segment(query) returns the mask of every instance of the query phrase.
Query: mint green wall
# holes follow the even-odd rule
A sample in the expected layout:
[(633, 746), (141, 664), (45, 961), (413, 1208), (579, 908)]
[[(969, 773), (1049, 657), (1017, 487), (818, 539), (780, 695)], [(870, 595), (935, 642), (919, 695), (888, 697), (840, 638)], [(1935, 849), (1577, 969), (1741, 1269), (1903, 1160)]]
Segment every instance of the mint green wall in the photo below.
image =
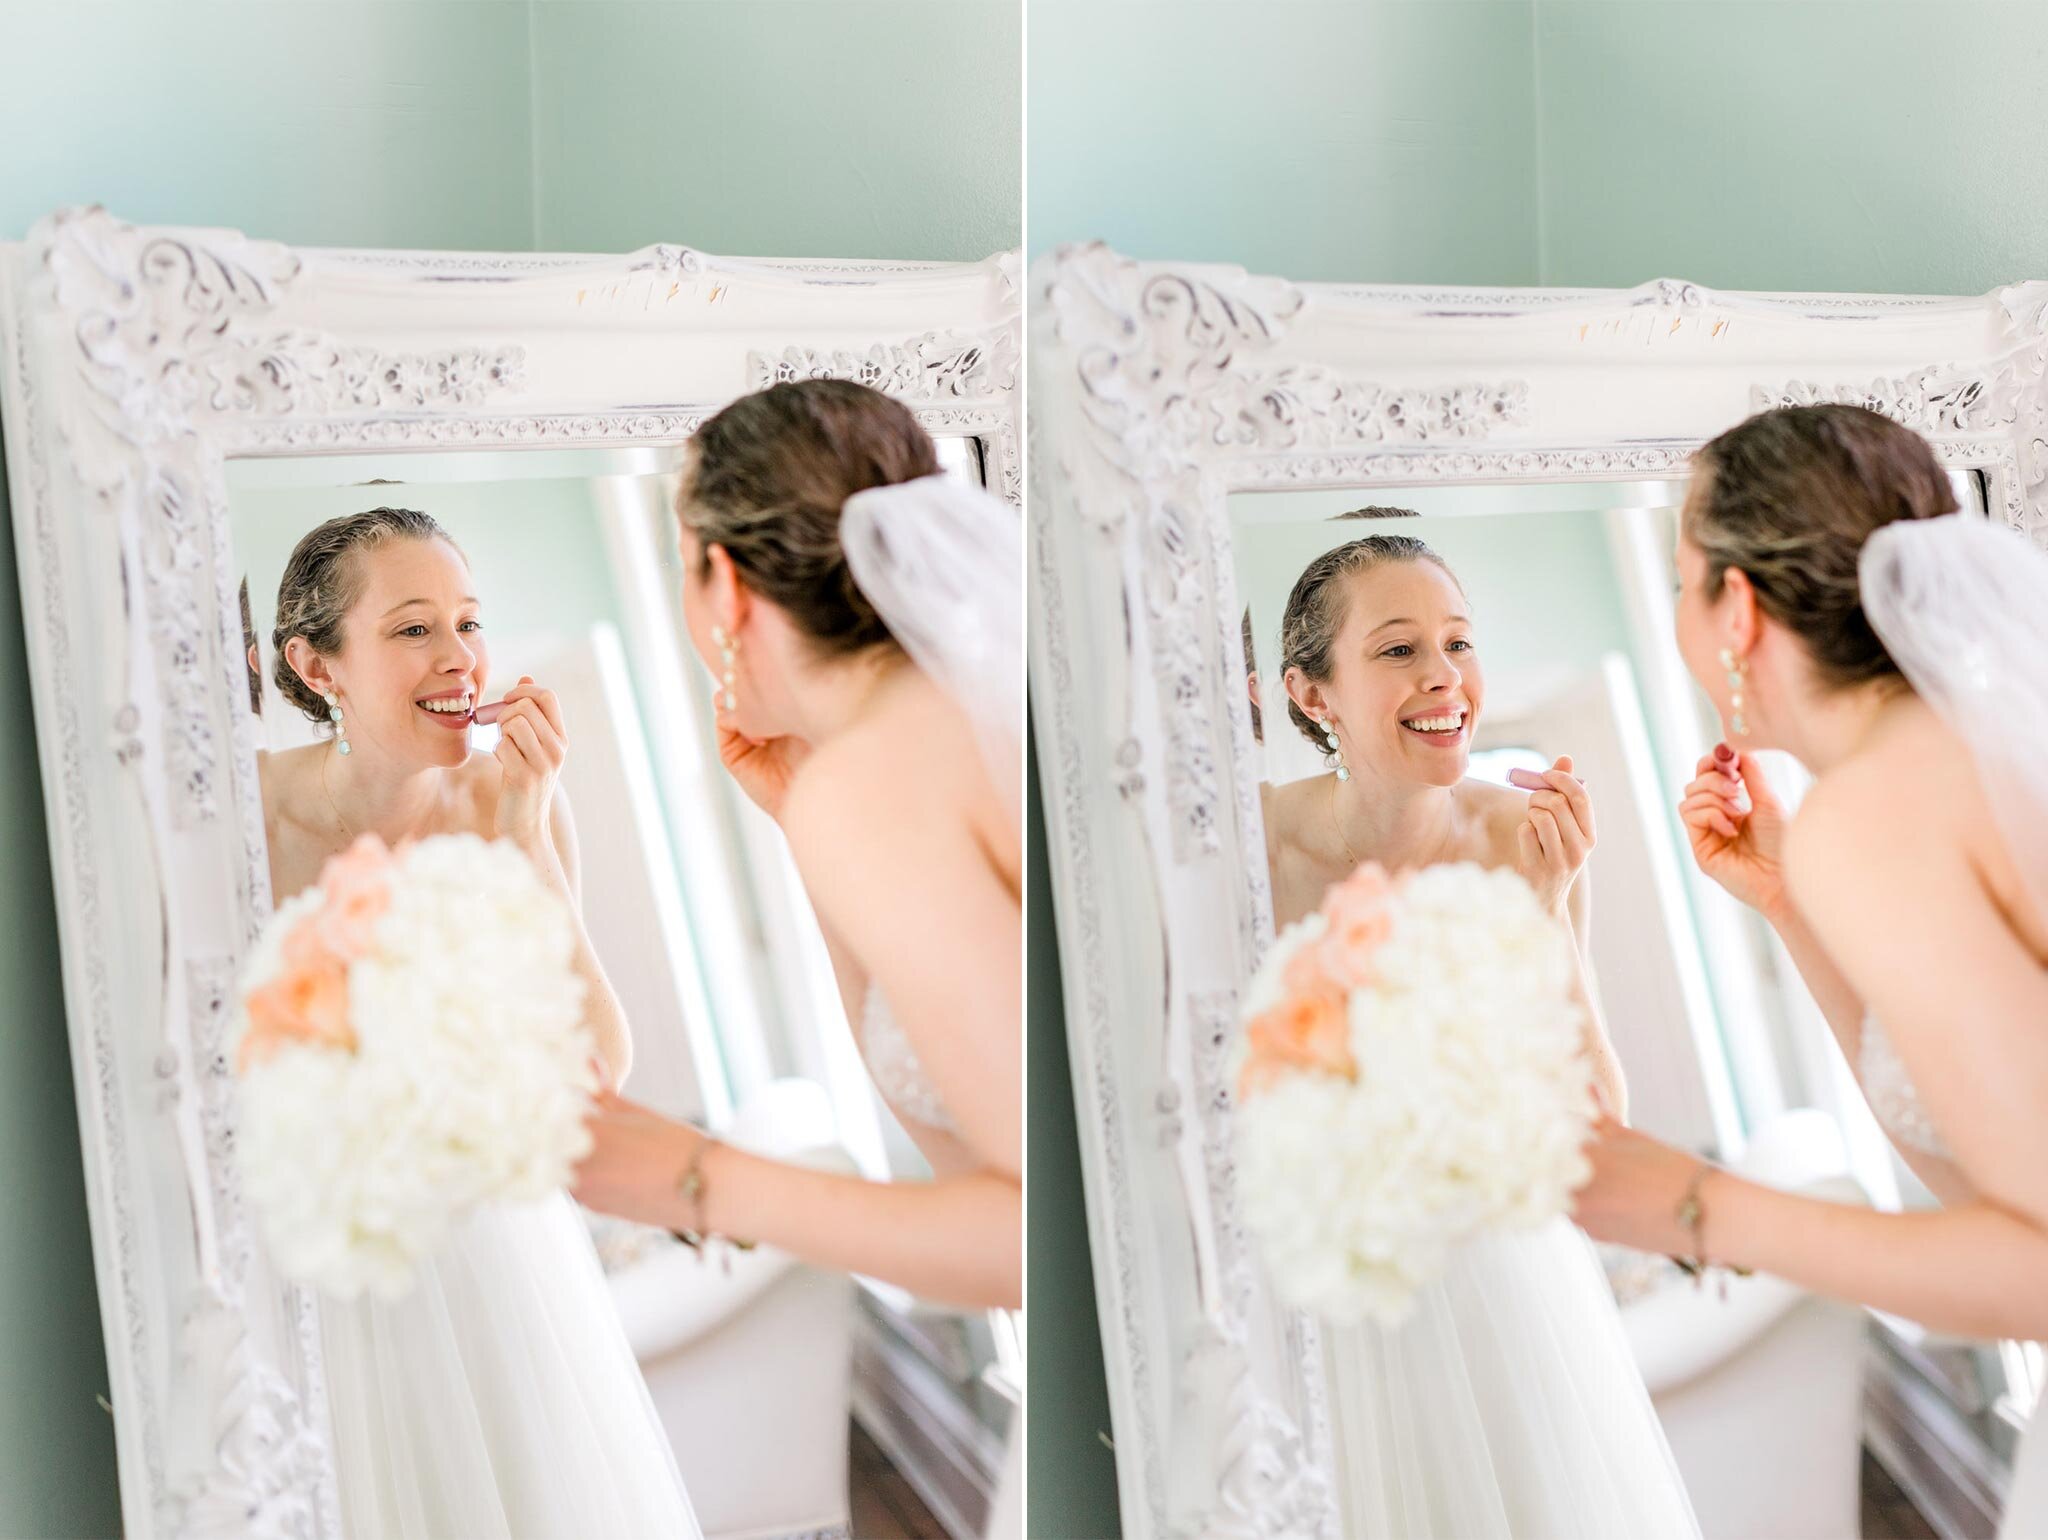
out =
[(526, 249), (532, 230), (527, 14), (525, 0), (237, 0), (164, 5), (157, 0), (0, 0), (0, 240), (18, 240), (35, 220), (60, 205), (98, 202), (130, 221), (228, 226), (299, 244)]
[(1135, 257), (1226, 261), (1302, 279), (1522, 283), (1535, 266), (1535, 149), (1530, 0), (1030, 0), (1029, 243), (1034, 254), (1066, 242), (1100, 239)]
[(2048, 276), (2048, 5), (1990, 0), (1736, 3), (1732, 0), (1644, 0), (1634, 3), (1535, 0), (1535, 54), (1541, 146), (1540, 277), (1548, 284), (1630, 285), (1663, 275), (1730, 288), (1975, 293), (2021, 278)]
[[(1017, 205), (1019, 30), (1014, 9), (991, 0), (800, 4), (790, 0), (672, 0), (628, 6), (576, 0), (0, 0), (0, 240), (16, 240), (54, 206), (98, 201), (133, 221), (227, 226), (300, 244), (477, 249), (623, 249), (663, 238), (725, 252), (976, 258), (1022, 241)], [(0, 1030), (0, 1294), (0, 1537), (112, 1536), (119, 1526), (110, 1420), (94, 1401), (107, 1385), (89, 1249), (14, 559), (11, 518), (0, 487), (0, 870), (0, 997), (10, 1005)], [(678, 90), (657, 91), (656, 44), (677, 61)]]
[(720, 253), (973, 260), (1021, 244), (1021, 0), (752, 0), (721, 4), (586, 0), (536, 0), (534, 37), (536, 174), (541, 193), (537, 239), (543, 248), (625, 250), (678, 239)]

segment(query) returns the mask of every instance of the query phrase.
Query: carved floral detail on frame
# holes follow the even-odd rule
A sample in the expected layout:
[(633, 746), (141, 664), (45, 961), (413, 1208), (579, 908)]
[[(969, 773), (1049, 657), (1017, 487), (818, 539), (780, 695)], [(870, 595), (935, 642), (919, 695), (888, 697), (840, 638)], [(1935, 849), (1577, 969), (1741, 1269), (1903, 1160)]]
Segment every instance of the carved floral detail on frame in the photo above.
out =
[(877, 342), (861, 350), (790, 346), (778, 354), (749, 355), (749, 388), (756, 390), (780, 383), (813, 379), (851, 380), (903, 400), (935, 400), (992, 396), (1016, 387), (1019, 359), (1016, 335), (1006, 331), (991, 338), (932, 332), (897, 343)]
[[(1126, 800), (1147, 799), (1146, 774), (1163, 780), (1169, 848), (1160, 858), (1155, 883), (1223, 850), (1222, 751), (1213, 704), (1221, 669), (1207, 592), (1218, 579), (1208, 525), (1216, 492), (1203, 467), (1218, 451), (1286, 449), (1450, 430), (1485, 416), (1473, 395), (1447, 390), (1438, 402), (1394, 398), (1319, 370), (1269, 368), (1262, 356), (1277, 343), (1304, 303), (1302, 290), (1228, 269), (1148, 270), (1098, 246), (1067, 253), (1047, 270), (1041, 325), (1051, 325), (1060, 349), (1059, 409), (1073, 413), (1079, 432), (1063, 448), (1060, 479), (1073, 485), (1075, 517), (1109, 543), (1122, 572), (1133, 627), (1133, 666), (1146, 672), (1158, 717), (1157, 747), (1141, 747), (1142, 718), (1116, 759)], [(1192, 1074), (1186, 1084), (1170, 1069), (1153, 1103), (1175, 1169), (1189, 1163), (1205, 1186), (1189, 1193), (1188, 1242), (1203, 1261), (1204, 1326), (1188, 1361), (1176, 1366), (1175, 1381), (1222, 1392), (1200, 1455), (1217, 1484), (1196, 1500), (1197, 1512), (1169, 1521), (1162, 1506), (1166, 1454), (1152, 1427), (1142, 1395), (1136, 1405), (1145, 1465), (1140, 1479), (1156, 1525), (1210, 1537), (1328, 1534), (1336, 1515), (1319, 1456), (1265, 1385), (1247, 1345), (1252, 1279), (1243, 1238), (1214, 1183), (1228, 1178), (1228, 1104), (1215, 1098), (1231, 991), (1197, 995), (1177, 1030), (1192, 1030)], [(1111, 1034), (1131, 1026), (1106, 1022), (1096, 996), (1102, 964), (1098, 915), (1085, 917), (1080, 949), (1091, 979), (1086, 1013), (1114, 1205), (1124, 1215), (1133, 1199), (1119, 1150)], [(1037, 603), (1051, 607), (1051, 693), (1062, 766), (1076, 731), (1057, 680), (1070, 672), (1056, 620), (1062, 602), (1057, 579), (1041, 582)], [(1116, 1252), (1126, 1339), (1143, 1343), (1142, 1328), (1130, 1319), (1132, 1266), (1120, 1234)], [(1142, 1357), (1127, 1368), (1140, 1387), (1152, 1376)], [(1065, 808), (1070, 841), (1086, 816)], [(1305, 1358), (1290, 1373), (1311, 1379), (1317, 1371)], [(1063, 797), (1081, 793), (1063, 777)]]
[(1762, 386), (1753, 387), (1750, 403), (1756, 412), (1779, 407), (1828, 403), (1861, 406), (1885, 416), (1930, 437), (1990, 431), (2016, 423), (2021, 395), (2027, 383), (2010, 363), (1987, 376), (1936, 366), (1893, 378), (1876, 378), (1864, 383), (1827, 385), (1795, 380), (1775, 389)]

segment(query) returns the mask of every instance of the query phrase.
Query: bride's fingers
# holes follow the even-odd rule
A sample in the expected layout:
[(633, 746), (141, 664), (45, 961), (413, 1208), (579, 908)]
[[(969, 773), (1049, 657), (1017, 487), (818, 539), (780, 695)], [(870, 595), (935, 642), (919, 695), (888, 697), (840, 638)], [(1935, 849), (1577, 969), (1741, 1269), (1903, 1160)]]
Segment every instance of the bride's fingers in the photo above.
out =
[(1563, 865), (1566, 860), (1566, 846), (1555, 817), (1547, 809), (1532, 807), (1528, 816), (1528, 823), (1534, 830), (1544, 858), (1553, 865)]
[(1550, 814), (1563, 834), (1568, 847), (1584, 846), (1589, 851), (1593, 843), (1590, 809), (1583, 806), (1583, 794), (1576, 799), (1561, 791), (1547, 790), (1533, 793), (1529, 802), (1532, 809), (1540, 808)]
[(1546, 776), (1568, 807), (1571, 815), (1589, 845), (1596, 841), (1593, 807), (1584, 781), (1569, 771), (1554, 770)]
[(509, 743), (532, 770), (538, 771), (546, 768), (547, 760), (533, 725), (523, 717), (509, 715), (501, 721), (500, 751)]
[(1532, 877), (1540, 871), (1543, 864), (1543, 855), (1540, 843), (1533, 825), (1525, 819), (1517, 828), (1517, 841), (1521, 865), (1526, 873)]
[[(536, 702), (529, 699), (514, 702), (500, 720), (502, 732), (513, 738), (519, 747), (532, 753), (537, 767), (543, 769), (559, 769), (566, 759), (566, 742), (555, 730)], [(516, 733), (511, 730), (516, 723), (524, 730)]]
[(1741, 789), (1742, 781), (1732, 769), (1716, 764), (1711, 764), (1703, 768), (1687, 785), (1691, 787), (1710, 785), (1720, 786), (1732, 795)]
[(518, 684), (506, 693), (506, 701), (531, 700), (539, 710), (555, 733), (566, 741), (567, 734), (556, 693), (536, 684), (530, 676), (522, 676)]
[(1579, 823), (1572, 804), (1558, 792), (1542, 792), (1531, 797), (1531, 814), (1540, 812), (1548, 816), (1557, 835), (1556, 852), (1565, 869), (1574, 871), (1584, 863), (1592, 848), (1592, 840)]
[(1728, 808), (1720, 800), (1708, 794), (1687, 799), (1678, 806), (1681, 820), (1687, 827), (1696, 830), (1711, 830), (1730, 840), (1739, 838), (1739, 829)]
[(1677, 804), (1682, 814), (1691, 809), (1712, 809), (1733, 820), (1742, 813), (1739, 804), (1726, 795), (1712, 788), (1692, 791)]

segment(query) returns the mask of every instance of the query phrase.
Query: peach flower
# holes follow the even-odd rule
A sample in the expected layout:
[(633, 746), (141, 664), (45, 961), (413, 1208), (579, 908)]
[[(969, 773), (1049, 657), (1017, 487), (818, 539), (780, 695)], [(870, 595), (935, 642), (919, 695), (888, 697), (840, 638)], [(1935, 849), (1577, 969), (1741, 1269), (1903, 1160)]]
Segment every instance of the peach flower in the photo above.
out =
[(1289, 995), (1298, 996), (1329, 992), (1338, 987), (1338, 981), (1326, 971), (1320, 951), (1315, 944), (1301, 946), (1288, 960), (1283, 971), (1284, 988)]
[(1392, 922), (1386, 903), (1395, 889), (1378, 864), (1368, 863), (1347, 879), (1329, 888), (1322, 909), (1328, 927), (1311, 950), (1317, 954), (1317, 969), (1340, 988), (1355, 988), (1371, 983), (1375, 976), (1373, 956), (1390, 935)]
[(1391, 878), (1377, 861), (1368, 861), (1356, 868), (1351, 875), (1331, 885), (1326, 891), (1322, 909), (1326, 916), (1334, 919), (1334, 912), (1340, 907), (1382, 905), (1399, 890), (1401, 883)]
[(1246, 1098), (1287, 1070), (1304, 1070), (1355, 1078), (1357, 1068), (1350, 1049), (1348, 1018), (1344, 998), (1326, 989), (1292, 996), (1252, 1020), (1247, 1029), (1247, 1056), (1239, 1081), (1239, 1095)]
[(325, 900), (319, 912), (320, 932), (328, 948), (340, 958), (353, 960), (374, 950), (374, 926), (390, 906), (389, 877), (392, 855), (377, 835), (365, 834), (345, 851), (329, 859), (320, 876)]
[(311, 918), (297, 926), (286, 944), (286, 963), (278, 977), (250, 993), (245, 1004), (250, 1023), (240, 1045), (236, 1066), (241, 1073), (270, 1058), (292, 1042), (354, 1051), (358, 1042), (349, 1021), (346, 965), (320, 942)]

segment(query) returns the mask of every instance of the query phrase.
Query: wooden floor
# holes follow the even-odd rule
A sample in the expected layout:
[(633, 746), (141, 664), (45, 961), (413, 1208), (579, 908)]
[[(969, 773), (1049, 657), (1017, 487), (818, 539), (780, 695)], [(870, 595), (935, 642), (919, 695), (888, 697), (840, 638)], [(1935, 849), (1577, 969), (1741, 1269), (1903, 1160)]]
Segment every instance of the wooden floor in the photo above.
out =
[(858, 1423), (851, 1423), (849, 1472), (851, 1527), (854, 1540), (947, 1540), (945, 1533), (914, 1491)]
[(1940, 1540), (1937, 1534), (1879, 1463), (1866, 1450), (1862, 1457), (1860, 1532), (1864, 1540)]

